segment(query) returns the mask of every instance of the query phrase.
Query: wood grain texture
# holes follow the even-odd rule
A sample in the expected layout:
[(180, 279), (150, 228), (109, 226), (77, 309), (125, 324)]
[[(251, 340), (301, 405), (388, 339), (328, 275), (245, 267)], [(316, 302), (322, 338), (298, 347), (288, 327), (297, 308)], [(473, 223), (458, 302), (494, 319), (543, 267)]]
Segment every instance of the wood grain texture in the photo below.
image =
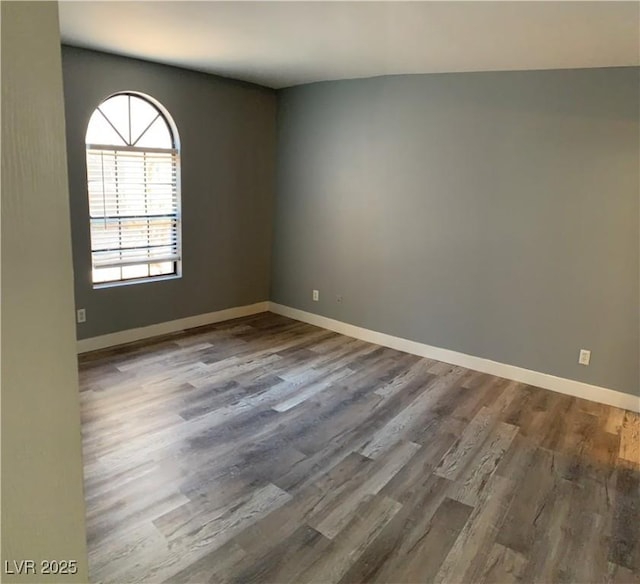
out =
[(635, 440), (638, 415), (368, 344), (269, 313), (196, 329), (157, 341), (84, 356), (80, 365), (86, 493), (91, 575), (94, 582), (211, 582), (215, 583), (312, 582), (637, 582), (640, 578), (640, 477)]

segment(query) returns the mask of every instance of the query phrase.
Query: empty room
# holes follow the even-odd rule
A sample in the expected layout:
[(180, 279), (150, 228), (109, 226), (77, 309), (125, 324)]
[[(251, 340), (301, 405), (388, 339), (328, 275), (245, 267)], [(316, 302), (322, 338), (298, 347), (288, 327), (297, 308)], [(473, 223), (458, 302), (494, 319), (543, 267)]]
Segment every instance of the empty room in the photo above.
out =
[(2, 1), (2, 111), (2, 571), (2, 582), (387, 584), (640, 583), (640, 2), (380, 2)]

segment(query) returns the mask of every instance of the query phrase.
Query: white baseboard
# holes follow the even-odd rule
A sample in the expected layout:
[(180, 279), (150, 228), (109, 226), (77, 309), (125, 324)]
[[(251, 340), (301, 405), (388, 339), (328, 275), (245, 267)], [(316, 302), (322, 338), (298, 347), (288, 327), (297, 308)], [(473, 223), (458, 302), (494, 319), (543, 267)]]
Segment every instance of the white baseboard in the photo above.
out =
[(554, 391), (580, 398), (633, 411), (640, 412), (640, 397), (602, 387), (498, 362), (450, 350), (432, 346), (360, 327), (315, 314), (271, 302), (268, 307), (271, 312), (327, 329), (345, 335), (419, 356), (437, 360)]
[(129, 343), (154, 337), (182, 331), (188, 329), (269, 311), (269, 302), (265, 301), (254, 304), (232, 308), (161, 323), (139, 328), (131, 329), (76, 341), (78, 354)]

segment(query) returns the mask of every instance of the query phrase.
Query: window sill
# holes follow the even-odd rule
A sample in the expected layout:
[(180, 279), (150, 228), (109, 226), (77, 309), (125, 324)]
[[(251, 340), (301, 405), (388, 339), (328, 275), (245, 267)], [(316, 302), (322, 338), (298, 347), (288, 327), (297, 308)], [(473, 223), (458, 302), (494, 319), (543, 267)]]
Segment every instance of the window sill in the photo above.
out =
[(164, 275), (135, 279), (98, 283), (92, 286), (94, 290), (106, 289), (118, 287), (157, 282), (179, 279), (183, 276), (180, 274), (172, 274), (168, 275)]

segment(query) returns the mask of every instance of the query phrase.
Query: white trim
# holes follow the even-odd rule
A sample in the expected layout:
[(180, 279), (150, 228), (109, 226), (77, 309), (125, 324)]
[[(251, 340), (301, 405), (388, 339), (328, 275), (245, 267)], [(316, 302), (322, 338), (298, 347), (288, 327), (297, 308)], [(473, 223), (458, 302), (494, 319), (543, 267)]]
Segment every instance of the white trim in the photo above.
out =
[(139, 328), (131, 329), (76, 341), (78, 354), (133, 342), (158, 336), (177, 332), (197, 327), (269, 311), (269, 303), (265, 301), (254, 304), (231, 308), (209, 313), (193, 316)]
[(486, 373), (588, 400), (633, 411), (640, 412), (640, 397), (606, 388), (494, 361), (397, 337), (346, 323), (279, 304), (270, 302), (268, 307), (271, 312), (362, 340), (420, 356), (445, 362)]

